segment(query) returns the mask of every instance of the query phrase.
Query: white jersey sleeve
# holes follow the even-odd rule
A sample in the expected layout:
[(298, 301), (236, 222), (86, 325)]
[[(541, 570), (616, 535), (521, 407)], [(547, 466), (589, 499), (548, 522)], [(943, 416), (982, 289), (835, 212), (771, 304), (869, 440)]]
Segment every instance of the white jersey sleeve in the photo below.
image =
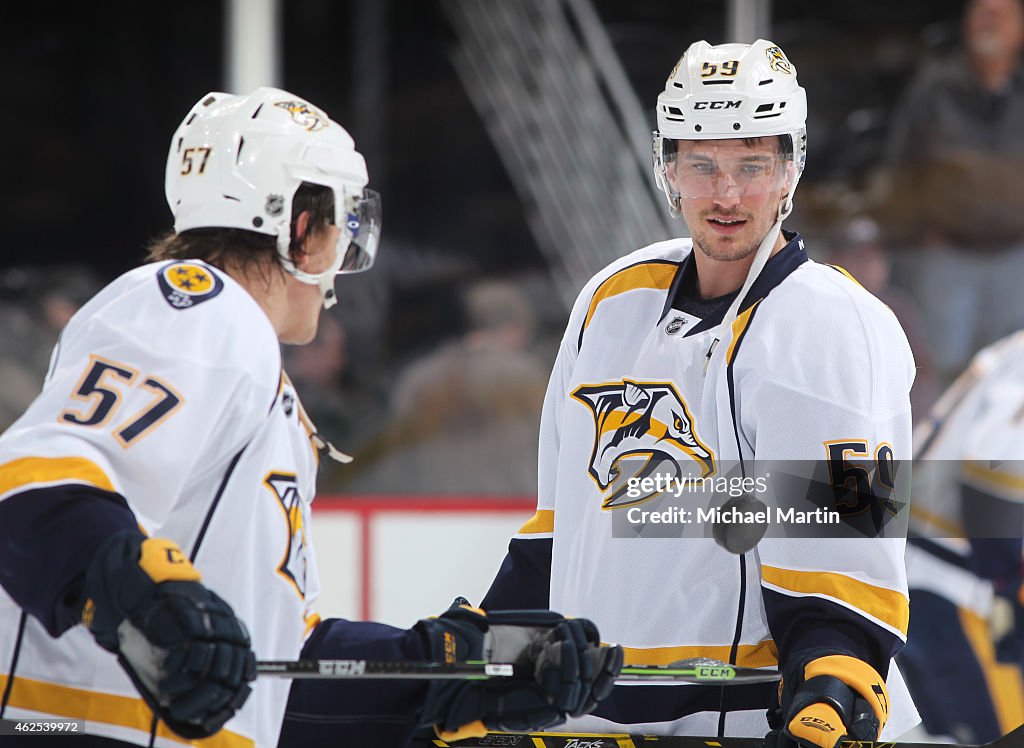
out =
[[(876, 502), (890, 498), (911, 458), (911, 420), (909, 394), (915, 371), (912, 355), (904, 334), (892, 312), (853, 281), (833, 269), (808, 262), (794, 277), (805, 275), (814, 281), (818, 295), (803, 294), (799, 284), (781, 288), (763, 303), (794, 307), (775, 309), (771, 319), (802, 318), (800, 327), (770, 331), (754, 339), (764, 350), (743, 349), (741, 354), (747, 361), (745, 376), (758, 381), (746, 391), (754, 390), (757, 407), (743, 409), (750, 420), (743, 424), (745, 439), (752, 446), (756, 462), (766, 470), (783, 469), (788, 461), (798, 461), (827, 493), (835, 485), (849, 488), (836, 499), (835, 509), (849, 517), (885, 509)], [(889, 537), (832, 537), (828, 530), (829, 518), (821, 514), (805, 525), (788, 528), (802, 540), (767, 536), (758, 547), (764, 587), (791, 598), (818, 597), (837, 604), (904, 641), (909, 616), (903, 555), (905, 540), (901, 532)], [(813, 298), (816, 308), (806, 309), (807, 299)], [(879, 523), (892, 518), (879, 515)]]
[[(846, 652), (872, 663), (882, 674), (893, 671), (888, 662), (905, 641), (909, 620), (909, 598), (904, 560), (906, 507), (911, 454), (911, 416), (909, 394), (915, 371), (913, 357), (900, 325), (890, 310), (849, 278), (829, 267), (807, 263), (793, 278), (814, 283), (817, 295), (806, 293), (798, 281), (780, 288), (762, 303), (773, 305), (770, 320), (800, 319), (800, 326), (779, 325), (760, 334), (737, 355), (738, 390), (753, 394), (754, 403), (744, 403), (741, 440), (753, 456), (759, 473), (766, 473), (770, 506), (808, 510), (821, 506), (823, 512), (782, 521), (782, 532), (769, 532), (756, 549), (768, 625), (779, 648), (782, 664), (799, 652), (816, 649)], [(785, 490), (787, 483), (777, 479), (786, 471), (803, 479), (817, 501), (802, 506), (787, 496), (771, 496), (773, 488)], [(913, 710), (908, 701), (894, 706), (900, 722), (913, 718)], [(902, 689), (895, 690), (892, 698), (904, 701)], [(758, 325), (756, 309), (750, 325)]]
[(980, 353), (978, 367), (985, 367), (986, 373), (974, 387), (972, 419), (965, 426), (961, 435), (963, 455), (961, 480), (980, 491), (1011, 502), (1024, 502), (1024, 421), (1024, 333), (1018, 333), (991, 346)]

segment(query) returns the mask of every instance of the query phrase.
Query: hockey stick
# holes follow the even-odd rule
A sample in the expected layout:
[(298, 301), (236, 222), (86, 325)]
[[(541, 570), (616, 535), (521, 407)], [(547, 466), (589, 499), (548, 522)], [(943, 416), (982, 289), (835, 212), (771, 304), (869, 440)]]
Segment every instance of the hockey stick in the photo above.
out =
[[(261, 661), (256, 664), (258, 675), (290, 678), (359, 679), (453, 679), (484, 680), (494, 678), (530, 678), (532, 673), (515, 664), (468, 662), (451, 664), (412, 661), (402, 662), (355, 660), (298, 660), (294, 661)], [(777, 681), (781, 675), (776, 671), (739, 667), (708, 659), (689, 659), (662, 666), (625, 666), (616, 682), (641, 681), (649, 683), (670, 682), (723, 685), (760, 683)]]
[[(605, 734), (532, 733), (528, 734), (492, 733), (484, 737), (451, 742), (434, 739), (431, 744), (439, 748), (494, 748), (501, 746), (520, 748), (764, 748), (763, 738), (745, 737), (654, 736), (647, 735)], [(1024, 744), (1024, 724), (1005, 735), (981, 746), (965, 746), (957, 744), (884, 741), (845, 741), (836, 748), (1022, 748)]]

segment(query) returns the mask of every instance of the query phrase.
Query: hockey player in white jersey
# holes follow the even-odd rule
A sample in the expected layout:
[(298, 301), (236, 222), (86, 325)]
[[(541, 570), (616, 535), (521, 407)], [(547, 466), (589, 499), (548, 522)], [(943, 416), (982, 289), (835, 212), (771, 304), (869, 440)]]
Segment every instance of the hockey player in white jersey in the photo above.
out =
[(915, 363), (901, 326), (890, 310), (841, 270), (809, 260), (800, 235), (782, 230), (804, 165), (806, 101), (792, 62), (769, 40), (750, 44), (692, 44), (672, 71), (658, 100), (654, 153), (655, 176), (673, 215), (683, 217), (693, 238), (662, 241), (624, 256), (587, 282), (572, 310), (549, 383), (540, 426), (538, 511), (513, 540), (483, 607), (552, 607), (595, 620), (607, 639), (624, 645), (627, 664), (665, 664), (687, 657), (706, 657), (750, 667), (779, 667), (785, 675), (780, 697), (768, 686), (618, 686), (590, 717), (570, 721), (567, 730), (712, 735), (769, 735), (770, 742), (833, 747), (844, 735), (864, 739), (899, 735), (918, 719), (892, 657), (905, 643), (908, 616), (903, 537), (764, 538), (753, 551), (733, 556), (709, 538), (616, 538), (617, 529), (656, 500), (658, 489), (628, 484), (659, 463), (698, 478), (720, 475), (726, 465), (740, 463), (748, 477), (756, 462), (796, 460), (827, 464), (837, 486), (910, 457), (911, 421), (909, 398)]
[(912, 618), (907, 646), (898, 659), (921, 715), (924, 728), (933, 735), (969, 744), (988, 743), (1024, 723), (1024, 591), (1022, 541), (1024, 534), (1024, 363), (1024, 332), (1019, 332), (982, 349), (914, 431), (915, 450), (911, 534), (906, 555)]
[[(308, 527), (318, 459), (335, 451), (316, 433), (281, 365), (279, 343), (305, 344), (315, 336), (320, 310), (333, 305), (335, 275), (367, 269), (374, 260), (380, 227), (379, 198), (368, 188), (366, 167), (347, 132), (316, 107), (286, 91), (266, 87), (244, 97), (212, 92), (193, 106), (172, 139), (164, 183), (176, 230), (153, 246), (149, 263), (118, 278), (87, 303), (67, 325), (54, 352), (42, 393), (0, 442), (0, 718), (66, 717), (85, 721), (83, 745), (120, 742), (167, 747), (210, 736), (209, 746), (342, 745), (401, 745), (419, 724), (435, 725), (446, 734), (472, 734), (488, 728), (528, 729), (550, 725), (589, 708), (609, 690), (622, 654), (604, 646), (590, 621), (569, 621), (553, 613), (492, 614), (459, 607), (405, 630), (368, 622), (318, 619), (314, 607), (320, 583)], [(479, 660), (496, 648), (503, 656), (536, 664), (537, 680), (384, 682), (255, 680), (255, 659), (352, 658), (391, 660)]]

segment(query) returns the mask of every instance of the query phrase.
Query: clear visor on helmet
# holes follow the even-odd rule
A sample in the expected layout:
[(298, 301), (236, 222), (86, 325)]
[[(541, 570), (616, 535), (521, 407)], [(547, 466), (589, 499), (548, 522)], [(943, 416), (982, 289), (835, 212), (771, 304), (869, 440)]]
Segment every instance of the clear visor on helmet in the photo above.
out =
[(370, 189), (364, 189), (361, 194), (346, 197), (344, 222), (339, 240), (338, 253), (341, 261), (337, 271), (339, 274), (359, 272), (370, 268), (374, 262), (381, 230), (381, 201), (379, 193)]
[(750, 139), (708, 140), (663, 140), (661, 167), (665, 184), (670, 195), (684, 199), (730, 196), (740, 197), (762, 195), (782, 190), (796, 173), (792, 153), (784, 152), (780, 137), (770, 136)]

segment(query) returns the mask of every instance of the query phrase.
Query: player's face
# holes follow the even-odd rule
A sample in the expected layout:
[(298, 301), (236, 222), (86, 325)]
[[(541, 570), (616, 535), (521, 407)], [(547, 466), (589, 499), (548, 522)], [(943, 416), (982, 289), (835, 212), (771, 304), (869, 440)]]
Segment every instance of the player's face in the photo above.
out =
[[(289, 344), (305, 344), (311, 342), (316, 335), (320, 312), (323, 307), (323, 297), (319, 286), (300, 282), (289, 276), (287, 280), (288, 296), (288, 323), (279, 335), (281, 342)], [(317, 274), (329, 269), (334, 263), (341, 230), (337, 226), (329, 225), (308, 237), (304, 243), (305, 254), (301, 257), (298, 263), (300, 269), (311, 274)]]
[(739, 139), (692, 141), (677, 140), (677, 158), (668, 171), (668, 177), (681, 197), (681, 213), (691, 233), (695, 246), (709, 258), (722, 261), (738, 261), (752, 256), (776, 219), (780, 202), (787, 192), (792, 178), (791, 162), (783, 158), (777, 136), (745, 140)]

